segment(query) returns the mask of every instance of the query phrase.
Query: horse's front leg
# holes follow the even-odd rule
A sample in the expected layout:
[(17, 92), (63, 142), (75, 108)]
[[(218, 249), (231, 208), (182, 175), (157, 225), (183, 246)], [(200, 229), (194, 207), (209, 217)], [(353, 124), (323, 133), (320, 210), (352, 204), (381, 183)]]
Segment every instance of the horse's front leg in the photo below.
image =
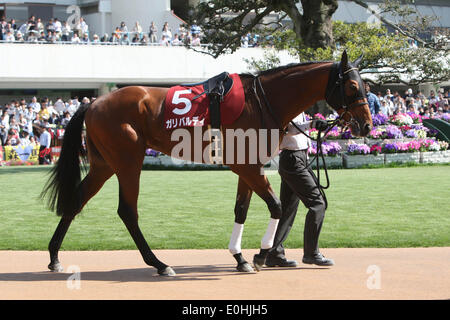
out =
[(240, 171), (240, 181), (243, 180), (247, 186), (265, 201), (270, 212), (271, 217), (266, 231), (261, 241), (261, 248), (260, 253), (255, 255), (253, 261), (254, 267), (258, 272), (264, 264), (269, 251), (272, 248), (279, 220), (281, 218), (282, 212), (281, 202), (275, 194), (271, 187), (267, 177), (261, 173), (261, 167), (255, 166), (250, 168), (248, 166), (244, 172), (244, 170)]
[(242, 255), (241, 244), (242, 236), (245, 222), (252, 194), (253, 193), (250, 187), (245, 183), (243, 179), (239, 178), (237, 195), (236, 199), (235, 210), (234, 208), (235, 216), (235, 221), (229, 244), (229, 250), (237, 262), (237, 270), (241, 272), (252, 272), (254, 271), (250, 264), (244, 259)]
[(270, 187), (270, 196), (263, 198), (267, 205), (271, 214), (271, 216), (266, 232), (263, 237), (261, 241), (261, 248), (259, 254), (254, 255), (253, 264), (256, 270), (260, 271), (265, 263), (268, 254), (274, 243), (274, 240), (279, 221), (281, 217), (282, 210), (280, 201), (275, 195)]

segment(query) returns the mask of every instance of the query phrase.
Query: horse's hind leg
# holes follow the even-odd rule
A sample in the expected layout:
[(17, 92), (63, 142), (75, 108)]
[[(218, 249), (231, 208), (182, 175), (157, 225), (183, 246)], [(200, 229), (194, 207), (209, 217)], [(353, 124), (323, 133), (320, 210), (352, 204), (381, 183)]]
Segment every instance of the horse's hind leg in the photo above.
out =
[(139, 188), (140, 165), (136, 164), (118, 172), (117, 174), (119, 181), (119, 202), (118, 213), (128, 230), (143, 258), (146, 264), (154, 267), (158, 270), (158, 274), (165, 276), (174, 276), (175, 272), (168, 266), (157, 259), (148, 245), (139, 227), (138, 222), (137, 202), (138, 198)]
[(62, 272), (63, 270), (58, 258), (58, 253), (64, 238), (71, 223), (75, 217), (82, 209), (87, 202), (98, 192), (105, 182), (105, 181), (109, 179), (113, 173), (111, 169), (105, 165), (99, 166), (92, 163), (91, 164), (89, 172), (80, 184), (76, 191), (77, 195), (81, 199), (80, 203), (80, 207), (75, 209), (72, 213), (68, 213), (63, 215), (56, 229), (48, 247), (50, 255), (50, 263), (48, 267), (51, 271), (58, 272)]
[(252, 194), (251, 188), (247, 185), (243, 179), (239, 178), (238, 187), (234, 212), (235, 212), (235, 221), (232, 233), (229, 244), (229, 250), (238, 263), (236, 267), (238, 271), (243, 272), (253, 272), (253, 269), (247, 261), (243, 258), (241, 250), (241, 245), (242, 235), (246, 218)]

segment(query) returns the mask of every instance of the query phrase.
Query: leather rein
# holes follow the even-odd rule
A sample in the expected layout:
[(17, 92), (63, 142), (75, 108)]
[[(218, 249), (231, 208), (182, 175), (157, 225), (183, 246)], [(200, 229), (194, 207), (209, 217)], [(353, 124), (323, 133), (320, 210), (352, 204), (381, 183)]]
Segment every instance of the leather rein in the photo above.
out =
[[(327, 199), (324, 190), (330, 188), (330, 182), (324, 156), (322, 149), (322, 144), (326, 139), (328, 132), (337, 125), (342, 125), (344, 129), (350, 125), (355, 125), (360, 129), (359, 123), (354, 118), (350, 109), (363, 105), (367, 105), (368, 103), (364, 101), (364, 97), (358, 97), (359, 99), (349, 104), (347, 100), (348, 97), (345, 95), (344, 80), (345, 75), (346, 75), (353, 71), (358, 71), (358, 68), (350, 68), (344, 72), (342, 69), (342, 63), (334, 63), (330, 71), (330, 74), (325, 96), (325, 100), (331, 105), (329, 102), (336, 90), (339, 89), (340, 106), (336, 110), (339, 114), (339, 110), (343, 110), (342, 114), (334, 120), (328, 120), (328, 128), (322, 133), (320, 129), (316, 140), (300, 129), (293, 121), (289, 122), (300, 132), (317, 143), (317, 151), (315, 156), (306, 168), (309, 168), (314, 161), (316, 161), (316, 165), (317, 179), (316, 183), (318, 188), (324, 199), (326, 208), (328, 207)], [(258, 102), (259, 107), (262, 112), (262, 105), (257, 90), (259, 89), (269, 113), (277, 125), (280, 131), (284, 132), (280, 126), (280, 121), (273, 110), (273, 108), (266, 95), (259, 76), (255, 76), (253, 82), (252, 88), (255, 96)], [(320, 174), (319, 157), (322, 158), (322, 161), (327, 183), (325, 187), (320, 184)], [(333, 81), (335, 71), (335, 69), (338, 69), (337, 80)], [(347, 113), (351, 119), (345, 121), (344, 117)]]

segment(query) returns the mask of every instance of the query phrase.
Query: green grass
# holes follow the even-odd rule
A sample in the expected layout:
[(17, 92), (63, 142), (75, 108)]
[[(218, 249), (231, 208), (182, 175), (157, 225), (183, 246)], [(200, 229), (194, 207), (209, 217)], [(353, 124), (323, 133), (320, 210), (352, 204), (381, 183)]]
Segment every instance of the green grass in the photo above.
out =
[[(329, 204), (321, 234), (320, 247), (403, 247), (450, 246), (450, 212), (448, 202), (450, 198), (450, 166), (421, 166), (413, 167), (343, 170), (329, 170), (331, 186), (326, 192)], [(238, 177), (229, 171), (158, 171), (142, 171), (139, 202), (140, 226), (152, 249), (183, 248), (227, 248), (234, 221), (233, 211)], [(48, 176), (49, 168), (39, 167), (0, 168), (0, 250), (45, 250), (59, 220), (54, 213), (49, 212), (37, 197)], [(62, 246), (62, 250), (89, 250), (136, 249), (134, 243), (116, 212), (118, 203), (118, 180), (113, 176), (72, 223)], [(254, 195), (249, 210), (242, 243), (242, 248), (258, 248), (270, 216), (265, 204), (258, 196)], [(305, 208), (301, 205), (293, 229), (285, 245), (289, 248), (302, 248)], [(274, 189), (278, 194), (280, 181), (279, 174), (268, 175)]]

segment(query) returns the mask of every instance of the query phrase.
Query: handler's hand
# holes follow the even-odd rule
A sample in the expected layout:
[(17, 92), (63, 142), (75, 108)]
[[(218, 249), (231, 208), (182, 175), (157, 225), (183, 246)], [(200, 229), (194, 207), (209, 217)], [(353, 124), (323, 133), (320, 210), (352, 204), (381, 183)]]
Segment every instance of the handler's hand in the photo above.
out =
[(318, 119), (314, 119), (316, 120), (312, 120), (311, 124), (311, 128), (314, 128), (320, 131), (325, 131), (328, 127), (328, 122), (324, 120)]

